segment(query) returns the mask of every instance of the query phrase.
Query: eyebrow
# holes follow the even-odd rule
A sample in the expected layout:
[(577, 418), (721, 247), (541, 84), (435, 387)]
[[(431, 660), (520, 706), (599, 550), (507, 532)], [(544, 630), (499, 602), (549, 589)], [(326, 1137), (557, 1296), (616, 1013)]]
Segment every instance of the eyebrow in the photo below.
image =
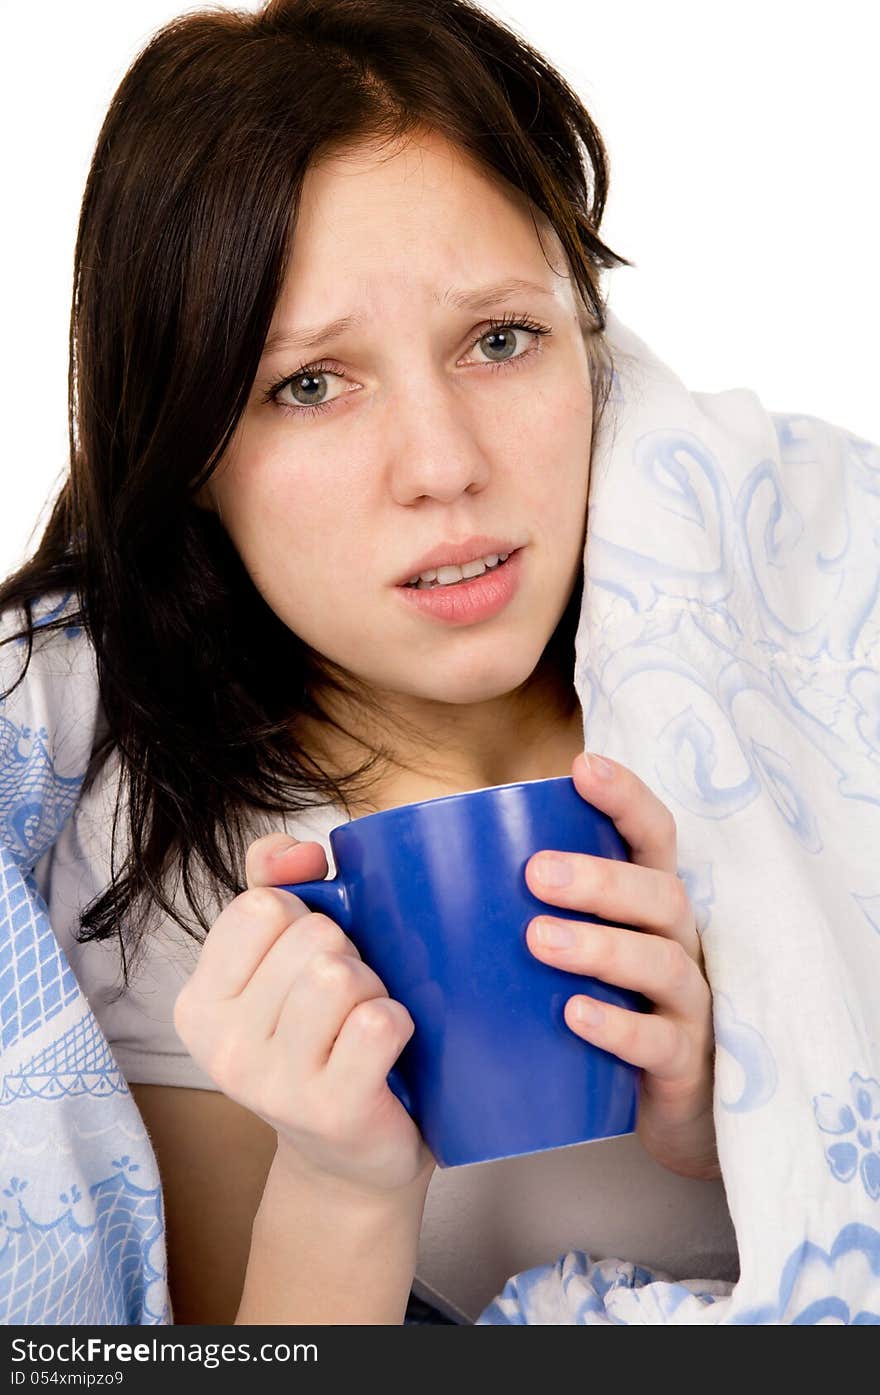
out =
[[(513, 277), (499, 282), (472, 289), (449, 288), (442, 296), (436, 293), (431, 298), (438, 304), (471, 311), (476, 311), (519, 294), (538, 294), (555, 299), (555, 292), (540, 283), (521, 278)], [(297, 348), (306, 352), (363, 324), (366, 317), (362, 315), (347, 315), (320, 326), (293, 333), (275, 331), (268, 336), (262, 354), (263, 359), (279, 349)]]

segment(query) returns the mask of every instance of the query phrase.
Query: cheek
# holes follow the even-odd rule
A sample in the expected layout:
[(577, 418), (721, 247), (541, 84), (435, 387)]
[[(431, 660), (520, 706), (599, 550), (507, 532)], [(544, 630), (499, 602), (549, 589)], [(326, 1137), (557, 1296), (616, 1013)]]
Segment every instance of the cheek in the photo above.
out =
[(349, 458), (342, 463), (304, 442), (296, 443), (251, 429), (227, 461), (217, 485), (217, 498), (224, 525), (250, 577), (273, 610), (295, 628), (313, 623), (320, 633), (332, 624), (334, 608), (338, 609), (340, 593), (363, 585), (365, 558), (376, 526), (370, 527), (359, 479), (360, 467)]
[(550, 461), (555, 475), (567, 490), (586, 494), (589, 476), (593, 407), (589, 384), (579, 380), (554, 399), (547, 423)]
[(338, 537), (347, 502), (345, 492), (335, 483), (337, 475), (304, 458), (293, 464), (287, 453), (254, 450), (240, 452), (233, 466), (223, 479), (219, 497), (224, 524), (241, 552), (264, 558), (269, 554), (274, 562), (290, 563), (302, 559), (326, 557)]
[[(557, 365), (545, 364), (539, 382), (521, 383), (515, 409), (508, 404), (509, 414), (503, 429), (512, 448), (520, 453), (526, 449), (549, 462), (566, 461), (577, 470), (578, 463), (585, 464), (588, 458), (593, 412), (592, 390), (586, 366), (566, 360)], [(530, 376), (524, 372), (520, 376), (524, 380)]]
[(578, 362), (568, 365), (568, 371), (561, 374), (550, 403), (552, 423), (560, 437), (570, 440), (582, 440), (587, 451), (592, 427), (593, 403), (592, 390), (587, 366)]
[(571, 523), (581, 500), (585, 503), (589, 486), (591, 413), (584, 410), (581, 400), (573, 396), (546, 403), (537, 423), (521, 433), (511, 457), (519, 461), (520, 478), (527, 483), (528, 491), (540, 505), (542, 514), (554, 513)]

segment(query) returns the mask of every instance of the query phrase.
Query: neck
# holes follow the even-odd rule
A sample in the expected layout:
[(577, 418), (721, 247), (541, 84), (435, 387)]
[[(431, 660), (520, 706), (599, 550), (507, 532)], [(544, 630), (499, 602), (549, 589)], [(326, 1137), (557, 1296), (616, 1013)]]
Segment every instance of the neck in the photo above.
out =
[(559, 662), (549, 653), (528, 681), (515, 691), (465, 709), (451, 704), (433, 704), (427, 717), (419, 716), (416, 733), (411, 715), (395, 726), (394, 720), (400, 701), (392, 694), (382, 695), (383, 722), (351, 721), (349, 713), (331, 712), (345, 731), (312, 718), (297, 725), (300, 742), (326, 771), (339, 778), (360, 767), (373, 750), (381, 750), (384, 755), (352, 802), (352, 817), (410, 802), (495, 785), (570, 774), (572, 759), (583, 746), (582, 711), (569, 673), (561, 671)]

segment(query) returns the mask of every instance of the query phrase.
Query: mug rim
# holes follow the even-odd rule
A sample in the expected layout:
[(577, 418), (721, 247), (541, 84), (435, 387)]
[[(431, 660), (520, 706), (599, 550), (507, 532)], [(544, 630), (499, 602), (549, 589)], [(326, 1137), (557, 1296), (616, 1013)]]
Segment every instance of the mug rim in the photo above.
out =
[(494, 793), (501, 790), (519, 788), (536, 784), (551, 784), (566, 781), (573, 785), (573, 778), (569, 775), (550, 777), (540, 777), (535, 779), (516, 781), (461, 791), (449, 795), (435, 796), (422, 800), (414, 801), (359, 816), (342, 823), (332, 830), (330, 836), (356, 823), (360, 825), (367, 821), (389, 817), (407, 811), (441, 803)]

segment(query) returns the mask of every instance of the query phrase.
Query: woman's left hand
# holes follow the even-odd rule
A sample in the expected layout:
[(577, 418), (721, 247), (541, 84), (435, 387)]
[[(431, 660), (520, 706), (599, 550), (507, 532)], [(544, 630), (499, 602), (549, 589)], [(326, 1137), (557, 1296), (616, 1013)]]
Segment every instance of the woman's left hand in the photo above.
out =
[[(616, 762), (606, 761), (606, 774), (595, 755), (589, 765), (580, 754), (573, 763), (572, 774), (576, 788), (585, 800), (610, 817), (630, 851), (631, 861), (549, 850), (534, 854), (525, 867), (527, 886), (538, 899), (571, 910), (597, 915), (613, 925), (598, 925), (545, 914), (531, 919), (527, 931), (528, 948), (541, 962), (643, 994), (654, 1006), (650, 1013), (633, 1012), (580, 994), (567, 999), (564, 1013), (567, 1026), (584, 1039), (642, 1069), (637, 1132), (644, 1146), (660, 1164), (681, 1175), (704, 1179), (720, 1177), (713, 1119), (713, 1039), (711, 994), (705, 975), (693, 907), (677, 871), (676, 823), (670, 811), (633, 772)], [(560, 862), (571, 876), (567, 884), (551, 884), (539, 878), (542, 864), (548, 857)], [(568, 936), (569, 943), (552, 943), (549, 936)]]

